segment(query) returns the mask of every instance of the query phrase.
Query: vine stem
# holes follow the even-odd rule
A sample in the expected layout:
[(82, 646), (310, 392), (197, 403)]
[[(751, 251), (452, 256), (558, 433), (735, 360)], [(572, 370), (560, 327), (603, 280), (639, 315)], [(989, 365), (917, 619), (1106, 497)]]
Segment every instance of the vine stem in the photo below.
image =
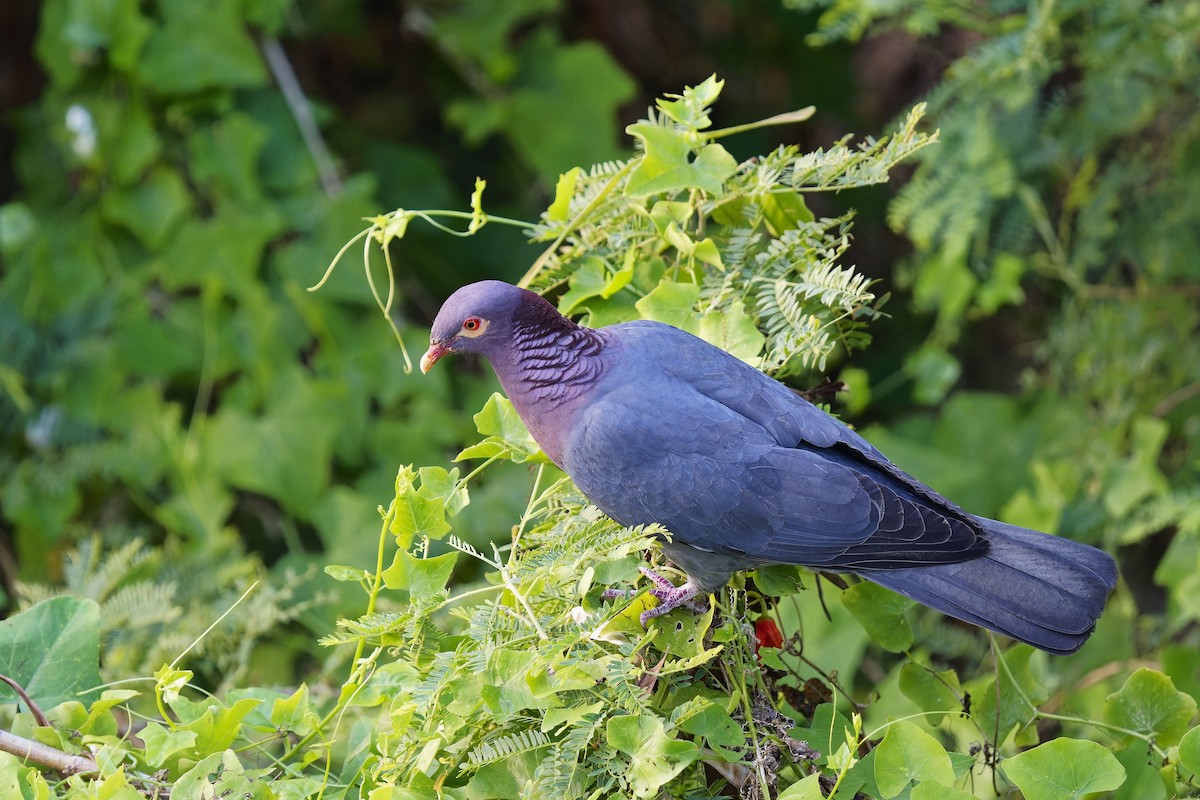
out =
[[(291, 760), (295, 754), (312, 742), (326, 726), (341, 716), (350, 701), (365, 682), (367, 675), (366, 669), (379, 654), (380, 648), (364, 660), (366, 638), (359, 638), (352, 661), (353, 667), (350, 675), (342, 686), (342, 691), (336, 704), (310, 732), (289, 747), (279, 760), (285, 763)], [(390, 533), (390, 527), (396, 516), (396, 503), (394, 498), (382, 518), (377, 548), (376, 565), (368, 593), (368, 604), (364, 615), (373, 614), (384, 585), (382, 577)], [(465, 487), (470, 481), (498, 459), (499, 455), (490, 457), (456, 483), (455, 491)], [(499, 588), (487, 586), (447, 599), (440, 607), (471, 595)], [(534, 623), (544, 638), (548, 638), (535, 619)], [(514, 591), (514, 595), (523, 601), (522, 597)], [(506, 582), (505, 589), (511, 583)]]
[(790, 112), (783, 113), (757, 121), (699, 133), (706, 140), (713, 140), (735, 134), (770, 126), (797, 123), (805, 121), (812, 117), (815, 112), (815, 106), (810, 105)]
[[(996, 660), (1010, 680), (1012, 687), (1025, 704), (1032, 710), (1034, 719), (1057, 721), (1089, 726), (1112, 731), (1138, 739), (1144, 742), (1153, 749), (1156, 754), (1165, 761), (1168, 757), (1166, 752), (1156, 744), (1153, 736), (1106, 722), (1073, 716), (1041, 711), (1028, 697), (1020, 686), (1004, 658), (1000, 657)], [(997, 652), (993, 634), (988, 632), (994, 651)]]
[(512, 580), (507, 564), (501, 563), (502, 559), (499, 551), (493, 543), (494, 554), (499, 567), (498, 571), (505, 588), (512, 593), (528, 615), (530, 621), (541, 639), (546, 641), (549, 637), (541, 624), (526, 597), (518, 588)]
[[(357, 690), (350, 692), (346, 691), (363, 672), (362, 659), (366, 644), (366, 638), (360, 638), (352, 660), (353, 670), (343, 685), (338, 701), (334, 706), (311, 731), (290, 746), (279, 760), (286, 763), (291, 760), (295, 754), (305, 747), (319, 735), (319, 731), (339, 716)], [(378, 543), (376, 567), (368, 594), (368, 603), (365, 615), (374, 613), (378, 597), (382, 589), (382, 578), (387, 542), (390, 535), (390, 526), (395, 517), (396, 511), (394, 499), (383, 517)]]
[(250, 585), (234, 603), (214, 621), (198, 636), (173, 660), (169, 666), (170, 669), (174, 669), (179, 662), (189, 652), (244, 601), (257, 587), (261, 581), (256, 580)]

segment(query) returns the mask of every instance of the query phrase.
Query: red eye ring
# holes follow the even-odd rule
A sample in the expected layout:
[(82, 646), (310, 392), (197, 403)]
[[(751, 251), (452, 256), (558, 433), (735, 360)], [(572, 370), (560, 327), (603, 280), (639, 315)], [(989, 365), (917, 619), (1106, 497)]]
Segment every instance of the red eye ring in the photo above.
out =
[(477, 331), (481, 326), (481, 320), (476, 317), (469, 317), (463, 322), (462, 328), (467, 331)]

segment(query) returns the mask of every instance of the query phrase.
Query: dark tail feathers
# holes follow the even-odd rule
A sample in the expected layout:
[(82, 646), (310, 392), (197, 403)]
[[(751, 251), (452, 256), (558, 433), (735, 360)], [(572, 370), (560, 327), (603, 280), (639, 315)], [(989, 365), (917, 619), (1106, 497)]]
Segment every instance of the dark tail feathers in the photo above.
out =
[(1077, 651), (1090, 635), (1118, 578), (1115, 562), (1108, 554), (1091, 546), (988, 519), (976, 517), (986, 531), (991, 546), (986, 556), (964, 563), (864, 572), (864, 577), (948, 615), (975, 624), (1059, 655)]

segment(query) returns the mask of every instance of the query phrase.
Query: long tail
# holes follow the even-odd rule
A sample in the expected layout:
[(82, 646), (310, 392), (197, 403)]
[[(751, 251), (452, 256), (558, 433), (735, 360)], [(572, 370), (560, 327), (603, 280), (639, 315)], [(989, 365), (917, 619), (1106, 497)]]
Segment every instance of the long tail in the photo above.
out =
[(973, 623), (1056, 654), (1067, 654), (1077, 651), (1090, 635), (1118, 578), (1115, 562), (1108, 554), (1091, 546), (977, 516), (986, 531), (991, 545), (987, 555), (965, 563), (864, 572), (863, 577), (958, 619)]

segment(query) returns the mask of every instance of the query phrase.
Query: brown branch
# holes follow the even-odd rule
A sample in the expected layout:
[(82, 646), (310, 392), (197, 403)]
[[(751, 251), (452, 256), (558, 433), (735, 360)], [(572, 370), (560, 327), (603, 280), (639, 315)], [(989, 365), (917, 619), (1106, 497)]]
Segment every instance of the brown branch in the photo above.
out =
[(1179, 388), (1164, 398), (1154, 407), (1151, 413), (1156, 417), (1164, 417), (1179, 405), (1200, 395), (1200, 381)]
[(9, 685), (27, 707), (33, 715), (39, 726), (44, 727), (50, 727), (50, 723), (36, 703), (30, 698), (22, 686), (15, 680), (5, 675), (0, 674), (0, 680)]
[(28, 761), (56, 770), (64, 776), (98, 773), (99, 768), (95, 761), (85, 756), (73, 755), (41, 743), (21, 737), (6, 731), (0, 731), (0, 751), (6, 752)]

